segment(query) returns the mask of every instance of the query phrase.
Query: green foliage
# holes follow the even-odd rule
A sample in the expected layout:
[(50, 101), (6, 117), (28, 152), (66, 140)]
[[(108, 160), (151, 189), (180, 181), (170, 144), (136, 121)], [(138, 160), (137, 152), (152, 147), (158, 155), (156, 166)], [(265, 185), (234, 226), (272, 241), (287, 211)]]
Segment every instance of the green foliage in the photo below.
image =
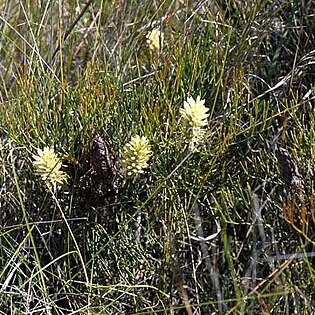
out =
[[(0, 75), (1, 79), (0, 104), (0, 314), (71, 314), (182, 314), (308, 314), (314, 311), (314, 160), (314, 50), (313, 1), (268, 1), (140, 1), (86, 1), (86, 5), (68, 1), (0, 1)], [(190, 97), (204, 99), (209, 113), (206, 139), (197, 152), (190, 152), (180, 111), (185, 100)], [(63, 169), (68, 175), (67, 183), (53, 192), (35, 173), (32, 156), (45, 147), (51, 147), (62, 159)], [(122, 169), (122, 150), (131, 137), (136, 135), (147, 137), (152, 153), (147, 170), (134, 178), (125, 178)], [(279, 148), (286, 150), (297, 178), (287, 186), (280, 160), (275, 157)], [(146, 35), (156, 27), (165, 33), (160, 49), (150, 50)], [(104, 141), (100, 151), (94, 157), (91, 149), (96, 135)]]

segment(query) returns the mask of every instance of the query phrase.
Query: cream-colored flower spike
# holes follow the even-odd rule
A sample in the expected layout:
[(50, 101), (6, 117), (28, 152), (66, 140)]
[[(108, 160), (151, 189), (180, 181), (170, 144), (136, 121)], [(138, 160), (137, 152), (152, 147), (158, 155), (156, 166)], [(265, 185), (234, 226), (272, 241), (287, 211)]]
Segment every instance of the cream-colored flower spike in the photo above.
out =
[(145, 168), (148, 166), (148, 161), (152, 153), (151, 148), (148, 141), (145, 137), (141, 137), (137, 135), (132, 137), (130, 141), (126, 144), (123, 150), (122, 156), (122, 160), (124, 171), (127, 176), (134, 176), (139, 173), (143, 173)]
[(149, 46), (151, 50), (160, 50), (163, 45), (164, 39), (164, 34), (158, 29), (154, 29), (148, 33), (146, 37), (147, 39), (147, 43)]
[(204, 102), (205, 104), (205, 100), (201, 100), (200, 96), (197, 96), (197, 99), (195, 100), (191, 97), (188, 98), (184, 103), (184, 108), (180, 108), (180, 113), (183, 119), (192, 127), (203, 127), (207, 125), (208, 124), (207, 120), (209, 108), (205, 107)]
[(185, 137), (189, 142), (189, 149), (194, 152), (199, 151), (200, 145), (204, 143), (206, 139), (208, 122), (207, 119), (209, 115), (207, 112), (210, 110), (204, 104), (206, 100), (201, 100), (200, 96), (197, 96), (197, 99), (195, 101), (191, 96), (184, 102), (184, 106), (180, 110), (181, 117), (184, 123), (183, 125), (185, 132)]
[(68, 176), (65, 172), (61, 171), (62, 164), (60, 160), (57, 156), (52, 148), (46, 147), (42, 150), (38, 148), (37, 153), (39, 155), (33, 155), (34, 160), (33, 163), (35, 170), (35, 174), (41, 177), (43, 181), (45, 181), (48, 188), (52, 188), (56, 189), (57, 185), (65, 182)]

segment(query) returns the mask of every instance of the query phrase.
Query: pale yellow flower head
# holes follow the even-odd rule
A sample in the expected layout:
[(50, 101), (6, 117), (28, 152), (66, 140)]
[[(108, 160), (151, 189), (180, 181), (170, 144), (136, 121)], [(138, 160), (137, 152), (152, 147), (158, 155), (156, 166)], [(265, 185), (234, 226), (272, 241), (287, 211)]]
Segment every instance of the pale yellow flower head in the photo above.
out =
[(45, 181), (48, 188), (52, 188), (56, 189), (57, 185), (65, 182), (67, 178), (67, 174), (61, 170), (62, 164), (60, 160), (57, 156), (52, 148), (46, 147), (43, 150), (38, 148), (37, 153), (39, 155), (33, 155), (34, 160), (33, 163), (35, 170), (35, 174), (41, 177), (43, 181)]
[(192, 97), (189, 97), (184, 103), (184, 108), (180, 108), (180, 113), (183, 119), (192, 127), (202, 127), (207, 126), (208, 123), (207, 120), (209, 108), (205, 107), (204, 102), (205, 104), (205, 100), (201, 100), (199, 95), (195, 101)]
[(132, 137), (130, 141), (126, 144), (123, 150), (122, 156), (122, 160), (124, 171), (127, 176), (137, 175), (139, 173), (143, 173), (145, 168), (148, 166), (148, 161), (152, 153), (151, 148), (148, 141), (145, 137), (141, 137), (137, 135)]
[(149, 46), (151, 50), (161, 50), (159, 49), (163, 46), (164, 38), (164, 34), (160, 30), (156, 28), (149, 32), (146, 37), (147, 39), (147, 43)]

